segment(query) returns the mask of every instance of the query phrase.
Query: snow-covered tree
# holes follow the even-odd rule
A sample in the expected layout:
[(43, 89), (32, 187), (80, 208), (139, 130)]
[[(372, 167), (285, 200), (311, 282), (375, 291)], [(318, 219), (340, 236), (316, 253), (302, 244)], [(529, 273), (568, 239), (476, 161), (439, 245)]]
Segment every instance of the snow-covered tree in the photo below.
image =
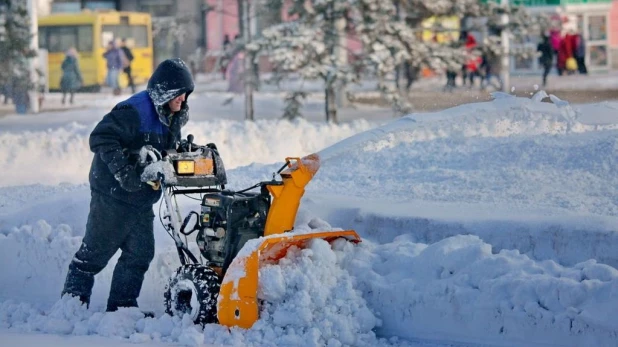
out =
[(284, 100), (285, 107), (284, 110), (283, 118), (291, 120), (302, 117), (301, 109), (302, 107), (302, 101), (299, 99), (305, 99), (308, 93), (301, 91), (294, 91), (287, 94)]
[[(506, 6), (504, 7), (492, 2), (484, 3), (477, 0), (262, 0), (262, 6), (270, 7), (274, 3), (286, 3), (290, 21), (267, 28), (249, 49), (267, 53), (274, 67), (273, 81), (277, 82), (291, 74), (306, 79), (318, 79), (323, 81), (325, 86), (326, 120), (336, 121), (335, 91), (345, 90), (346, 85), (361, 81), (361, 72), (373, 75), (377, 81), (377, 87), (396, 110), (402, 113), (410, 109), (390, 80), (396, 68), (405, 62), (416, 68), (424, 66), (437, 71), (459, 67), (466, 61), (466, 51), (456, 42), (449, 45), (422, 39), (422, 22), (434, 16), (485, 17), (487, 36), (485, 49), (500, 55), (499, 30), (503, 29), (500, 20), (501, 13), (507, 13), (511, 18), (507, 28), (516, 35), (525, 35), (538, 27), (529, 25), (534, 22), (524, 9)], [(339, 39), (344, 36), (361, 40), (362, 48), (360, 53), (350, 54)], [(353, 58), (350, 64), (340, 57), (346, 54)], [(430, 29), (440, 31), (440, 27)]]
[[(544, 15), (532, 15), (526, 8), (519, 6), (501, 5), (495, 2), (489, 2), (485, 4), (481, 13), (487, 19), (485, 28), (473, 28), (477, 30), (486, 30), (487, 34), (481, 47), (484, 53), (489, 54), (501, 55), (504, 54), (501, 43), (500, 33), (504, 30), (508, 30), (510, 40), (515, 43), (528, 42), (530, 37), (538, 37), (548, 27), (549, 23), (548, 17)], [(510, 54), (515, 56), (524, 57), (529, 57), (536, 54), (536, 49), (532, 50), (520, 48), (520, 49), (511, 50)], [(508, 23), (503, 23), (504, 16), (508, 17)]]
[(0, 0), (0, 88), (5, 88), (11, 91), (12, 97), (18, 94), (21, 96), (33, 87), (30, 76), (29, 59), (36, 56), (36, 51), (31, 48), (30, 20), (26, 6), (26, 2), (18, 0)]
[[(327, 121), (337, 122), (336, 97), (336, 89), (359, 80), (359, 73), (355, 70), (353, 65), (348, 64), (340, 57), (348, 52), (340, 44), (340, 37), (350, 30), (352, 24), (350, 15), (357, 0), (293, 0), (289, 2), (288, 14), (293, 20), (273, 26), (264, 30), (261, 38), (253, 42), (249, 49), (266, 51), (273, 65), (274, 71), (273, 81), (276, 82), (290, 74), (298, 74), (305, 79), (318, 79), (323, 81), (325, 86), (325, 109)], [(272, 7), (283, 0), (264, 0), (262, 6)]]
[(191, 14), (182, 14), (174, 17), (171, 16), (167, 17), (153, 17), (152, 20), (153, 37), (164, 36), (170, 35), (176, 43), (183, 43), (187, 35), (187, 32), (196, 26), (195, 16)]
[[(255, 43), (254, 49), (266, 51), (274, 67), (273, 79), (275, 82), (291, 74), (298, 75), (304, 79), (321, 79), (325, 84), (326, 121), (336, 121), (336, 90), (345, 90), (346, 85), (360, 81), (361, 72), (374, 75), (378, 81), (377, 87), (398, 112), (405, 112), (408, 107), (388, 78), (403, 61), (410, 61), (415, 66), (426, 65), (436, 69), (443, 69), (446, 63), (455, 59), (462, 59), (463, 55), (450, 47), (432, 42), (423, 42), (420, 37), (421, 29), (399, 19), (396, 3), (392, 0), (294, 0), (288, 2), (288, 15), (292, 20), (266, 29)], [(340, 39), (343, 35), (360, 40), (362, 44), (362, 50), (359, 54), (347, 52), (347, 47), (342, 46)], [(282, 0), (265, 0), (262, 5), (269, 6)], [(353, 58), (351, 63), (340, 57), (346, 54)]]
[[(395, 61), (403, 60), (416, 67), (426, 66), (437, 71), (448, 69), (455, 71), (459, 70), (462, 63), (471, 56), (478, 56), (484, 55), (489, 60), (498, 61), (504, 55), (501, 34), (502, 30), (508, 30), (510, 40), (517, 42), (526, 42), (529, 37), (539, 35), (546, 25), (546, 18), (542, 16), (532, 16), (525, 8), (520, 6), (502, 5), (495, 1), (463, 0), (392, 0), (399, 10), (399, 17), (403, 19), (407, 27), (418, 34), (413, 37), (406, 37), (404, 46), (395, 43), (394, 51), (399, 53), (401, 57)], [(421, 41), (419, 31), (423, 22), (432, 17), (449, 17), (458, 16), (462, 24), (461, 31), (475, 31), (483, 34), (475, 48), (470, 53), (463, 49), (464, 42), (452, 42), (447, 45)], [(534, 50), (519, 48), (509, 51), (513, 55), (528, 57), (537, 53)], [(426, 28), (438, 33), (446, 29), (441, 27), (440, 21), (434, 21), (435, 27)], [(509, 19), (507, 25), (503, 21), (505, 16)], [(469, 24), (465, 19), (473, 19)]]

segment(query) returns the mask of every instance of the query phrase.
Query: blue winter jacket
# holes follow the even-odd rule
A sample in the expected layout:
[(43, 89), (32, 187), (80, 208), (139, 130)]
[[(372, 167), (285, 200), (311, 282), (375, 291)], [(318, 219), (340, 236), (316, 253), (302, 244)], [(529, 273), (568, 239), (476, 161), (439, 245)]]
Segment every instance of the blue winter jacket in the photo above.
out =
[(167, 102), (185, 92), (187, 99), (194, 87), (190, 71), (180, 59), (169, 59), (160, 64), (149, 81), (147, 90), (138, 93), (116, 105), (96, 126), (90, 136), (90, 148), (95, 154), (92, 163), (89, 176), (91, 190), (110, 197), (121, 203), (140, 209), (150, 209), (159, 199), (162, 192), (153, 190), (148, 184), (142, 182), (142, 189), (136, 192), (125, 191), (113, 176), (127, 165), (140, 176), (143, 170), (138, 163), (138, 152), (144, 145), (150, 145), (160, 151), (176, 148), (180, 138), (180, 130), (188, 120), (188, 107), (185, 100), (180, 111), (171, 116)]
[(106, 60), (106, 65), (108, 70), (114, 69), (118, 70), (122, 69), (123, 65), (121, 55), (122, 53), (120, 48), (114, 48), (106, 51), (103, 55), (103, 56)]

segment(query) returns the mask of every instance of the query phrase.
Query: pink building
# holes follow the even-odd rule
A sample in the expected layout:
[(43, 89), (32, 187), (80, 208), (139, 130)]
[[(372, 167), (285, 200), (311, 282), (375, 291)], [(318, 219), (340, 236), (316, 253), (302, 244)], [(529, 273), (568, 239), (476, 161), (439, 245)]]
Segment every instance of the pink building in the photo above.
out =
[(613, 0), (612, 5), (609, 16), (609, 22), (610, 26), (609, 31), (610, 49), (612, 60), (612, 65), (611, 63), (613, 69), (618, 69), (618, 0)]
[[(239, 19), (238, 2), (231, 0), (205, 0), (211, 9), (206, 16), (206, 47), (207, 55), (204, 64), (205, 72), (211, 72), (213, 69), (221, 52), (225, 35), (232, 41), (236, 35), (242, 36), (239, 27)], [(251, 23), (251, 31), (252, 35), (258, 35), (266, 28), (271, 25), (283, 22), (289, 19), (285, 5), (281, 9), (266, 8), (255, 8), (258, 6), (252, 6), (250, 15)], [(361, 44), (359, 40), (350, 37), (347, 41), (347, 46), (350, 52), (356, 52), (360, 50)], [(259, 66), (261, 71), (268, 71), (270, 67), (267, 57), (260, 57)]]
[(221, 50), (223, 43), (224, 35), (228, 35), (231, 41), (234, 37), (234, 35), (241, 34), (239, 31), (239, 26), (237, 1), (211, 0), (205, 0), (214, 10), (209, 11), (206, 18), (207, 51), (216, 51)]

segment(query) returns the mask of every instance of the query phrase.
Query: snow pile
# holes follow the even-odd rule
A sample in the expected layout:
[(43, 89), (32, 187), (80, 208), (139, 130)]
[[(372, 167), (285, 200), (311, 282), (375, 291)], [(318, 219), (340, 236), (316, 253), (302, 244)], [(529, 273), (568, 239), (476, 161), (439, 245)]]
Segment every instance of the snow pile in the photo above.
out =
[[(203, 332), (188, 319), (163, 315), (156, 319), (145, 318), (139, 309), (124, 309), (111, 313), (102, 312), (102, 305), (96, 304), (88, 310), (76, 299), (67, 297), (57, 300), (68, 262), (79, 245), (80, 238), (71, 236), (70, 228), (63, 226), (53, 229), (43, 221), (33, 227), (25, 226), (0, 239), (5, 265), (16, 265), (22, 262), (36, 262), (41, 267), (16, 270), (14, 274), (3, 273), (1, 297), (6, 300), (0, 306), (0, 327), (23, 332), (40, 332), (56, 334), (89, 335), (124, 338), (134, 342), (175, 342), (188, 345), (198, 345), (202, 342), (230, 345), (261, 346), (266, 344), (285, 345), (340, 346), (344, 345), (365, 346), (389, 345), (386, 341), (378, 340), (372, 330), (380, 323), (368, 308), (360, 292), (355, 289), (354, 278), (341, 268), (340, 259), (344, 258), (345, 241), (337, 242), (333, 251), (327, 242), (319, 239), (311, 241), (306, 249), (293, 249), (277, 264), (271, 264), (260, 269), (260, 299), (269, 302), (262, 307), (259, 321), (249, 330), (235, 329), (229, 330), (217, 325), (208, 325)], [(169, 277), (159, 272), (157, 282), (147, 277), (145, 287), (151, 287), (153, 282), (161, 285)], [(143, 292), (139, 302), (152, 299), (143, 306), (153, 305), (153, 300), (162, 302), (162, 295), (155, 299)], [(155, 269), (165, 264), (166, 254), (158, 254), (153, 264)], [(41, 308), (47, 306), (28, 304), (36, 296), (38, 303), (55, 302), (49, 310)], [(109, 285), (109, 278), (99, 276), (97, 280), (103, 279), (105, 284)]]
[(57, 184), (64, 182), (79, 183), (87, 182), (88, 172), (92, 158), (88, 145), (88, 137), (92, 128), (73, 123), (62, 128), (37, 131), (27, 131), (19, 133), (0, 132), (0, 167), (2, 167), (2, 180), (0, 180), (0, 186), (9, 186), (19, 184), (36, 184), (40, 183)]
[[(338, 125), (322, 123), (312, 123), (302, 119), (291, 122), (282, 120), (246, 122), (231, 121), (218, 119), (198, 122), (190, 121), (183, 129), (183, 135), (194, 134), (196, 144), (216, 143), (227, 170), (253, 163), (270, 163), (283, 161), (286, 157), (310, 154), (324, 147), (355, 134), (372, 128), (375, 124), (362, 120)], [(75, 124), (64, 127), (35, 131), (28, 131), (16, 133), (0, 132), (0, 166), (3, 172), (0, 187), (16, 185), (37, 184), (58, 184), (64, 182), (76, 184), (88, 182), (88, 172), (92, 159), (92, 154), (89, 148), (88, 139), (94, 124), (88, 126)]]
[(266, 265), (259, 270), (260, 285), (258, 298), (266, 303), (261, 307), (260, 318), (250, 330), (234, 328), (228, 333), (226, 329), (217, 325), (208, 325), (205, 329), (205, 341), (226, 345), (261, 346), (265, 345), (308, 346), (374, 346), (388, 344), (378, 340), (372, 330), (380, 322), (368, 308), (360, 292), (354, 288), (354, 279), (345, 271), (340, 268), (339, 260), (343, 257), (341, 244), (335, 245), (334, 250), (325, 240), (313, 239), (305, 249), (294, 248), (289, 250), (286, 256), (279, 263)]
[(46, 221), (42, 220), (33, 225), (25, 225), (10, 231), (7, 235), (0, 233), (0, 262), (2, 266), (2, 279), (0, 283), (0, 299), (5, 300), (10, 299), (20, 302), (32, 302), (33, 298), (44, 306), (54, 302), (59, 298), (64, 282), (64, 275), (69, 263), (81, 243), (81, 238), (73, 236), (71, 228), (63, 224), (52, 227)]
[(518, 252), (505, 250), (493, 255), (490, 245), (473, 236), (460, 235), (429, 245), (412, 243), (407, 236), (398, 237), (391, 243), (380, 245), (365, 242), (359, 247), (345, 246), (354, 250), (345, 253), (342, 263), (355, 279), (370, 307), (380, 313), (383, 324), (380, 334), (412, 338), (428, 338), (446, 341), (453, 339), (463, 342), (514, 345), (554, 344), (566, 346), (613, 346), (618, 338), (618, 319), (615, 314), (618, 309), (618, 270), (591, 260), (576, 265), (570, 268), (563, 267), (552, 261), (537, 262)]
[(38, 332), (79, 336), (86, 335), (95, 335), (117, 339), (126, 339), (135, 343), (160, 342), (176, 342), (184, 345), (199, 346), (203, 339), (199, 328), (189, 319), (182, 319), (165, 315), (158, 319), (144, 318), (144, 314), (138, 308), (122, 308), (115, 312), (93, 312), (82, 305), (77, 298), (65, 297), (56, 302), (49, 312), (42, 312), (33, 308), (28, 304), (17, 304), (10, 301), (6, 301), (0, 305), (0, 327), (7, 328), (21, 332)]
[[(67, 224), (52, 226), (43, 219), (35, 223), (13, 228), (0, 234), (0, 259), (2, 266), (0, 281), (0, 302), (7, 300), (33, 303), (37, 309), (47, 309), (59, 299), (69, 264), (80, 245), (83, 227), (78, 234)], [(171, 240), (157, 240), (158, 244), (157, 254), (146, 274), (144, 283), (139, 300), (140, 305), (159, 314), (163, 313), (162, 301), (164, 288), (172, 273), (179, 265), (175, 249), (170, 247)], [(96, 277), (92, 295), (91, 308), (98, 310), (104, 310), (114, 268), (120, 253), (119, 251), (110, 261), (107, 267)], [(158, 239), (163, 235), (164, 231), (158, 230)]]
[(492, 245), (494, 250), (515, 249), (537, 259), (553, 259), (569, 266), (593, 258), (613, 266), (618, 266), (616, 222), (618, 215), (618, 164), (617, 119), (614, 107), (597, 104), (574, 107), (554, 98), (559, 105), (521, 98), (506, 97), (489, 103), (466, 105), (433, 114), (412, 115), (352, 137), (321, 151), (322, 167), (307, 189), (311, 196), (306, 202), (318, 215), (334, 224), (356, 229), (364, 236), (382, 242), (390, 242), (396, 235), (411, 234), (416, 242), (432, 243), (456, 234), (476, 234)]
[[(418, 142), (428, 142), (441, 139), (462, 140), (469, 138), (500, 138), (516, 136), (555, 135), (568, 133), (618, 129), (618, 119), (615, 115), (616, 107), (607, 106), (602, 108), (597, 104), (574, 106), (552, 95), (552, 103), (542, 102), (543, 98), (520, 98), (507, 94), (490, 102), (462, 105), (439, 112), (412, 114), (397, 120), (348, 138), (320, 151), (320, 155), (323, 161), (328, 161), (350, 150), (363, 148), (366, 152), (374, 153), (402, 145)], [(537, 94), (545, 92), (540, 90)]]

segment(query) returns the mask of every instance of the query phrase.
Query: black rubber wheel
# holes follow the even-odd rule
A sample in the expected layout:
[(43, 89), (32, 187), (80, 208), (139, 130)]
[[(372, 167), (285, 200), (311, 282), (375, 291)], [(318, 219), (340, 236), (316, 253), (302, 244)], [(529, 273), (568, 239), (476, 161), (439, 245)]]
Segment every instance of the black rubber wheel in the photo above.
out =
[(217, 300), (220, 288), (219, 276), (210, 268), (202, 265), (194, 264), (186, 264), (177, 269), (175, 273), (169, 281), (164, 294), (166, 313), (180, 317), (188, 313), (196, 324), (201, 324), (218, 323), (216, 311), (217, 307)]

